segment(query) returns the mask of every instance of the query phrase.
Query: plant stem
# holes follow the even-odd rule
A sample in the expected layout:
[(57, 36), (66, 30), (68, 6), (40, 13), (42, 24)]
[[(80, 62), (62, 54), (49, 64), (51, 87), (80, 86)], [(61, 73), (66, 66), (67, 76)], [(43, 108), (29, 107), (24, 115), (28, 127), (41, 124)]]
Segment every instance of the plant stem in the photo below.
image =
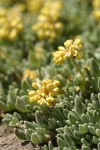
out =
[(73, 57), (71, 57), (72, 60), (74, 64), (81, 76), (82, 76), (83, 80), (85, 80), (85, 77), (83, 73), (80, 69), (78, 65)]

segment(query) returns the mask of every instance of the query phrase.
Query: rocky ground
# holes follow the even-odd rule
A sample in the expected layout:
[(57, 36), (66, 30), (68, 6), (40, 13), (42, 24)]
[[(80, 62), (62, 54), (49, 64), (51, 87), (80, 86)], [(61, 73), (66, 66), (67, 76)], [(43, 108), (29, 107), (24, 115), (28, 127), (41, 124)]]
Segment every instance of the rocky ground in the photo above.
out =
[(34, 144), (33, 146), (30, 142), (24, 141), (21, 140), (16, 137), (12, 129), (8, 128), (5, 124), (0, 124), (0, 150), (39, 150), (39, 148), (34, 148)]

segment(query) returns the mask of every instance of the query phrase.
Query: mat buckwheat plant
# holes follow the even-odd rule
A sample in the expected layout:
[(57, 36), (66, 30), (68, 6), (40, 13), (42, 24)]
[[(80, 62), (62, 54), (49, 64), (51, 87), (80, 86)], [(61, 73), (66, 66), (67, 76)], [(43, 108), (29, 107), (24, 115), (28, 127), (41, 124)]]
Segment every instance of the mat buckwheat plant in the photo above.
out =
[[(11, 127), (15, 136), (23, 141), (32, 143), (32, 147), (29, 149), (38, 150), (100, 150), (100, 0), (47, 0), (0, 0), (0, 117), (1, 121), (0, 126), (3, 124), (7, 124), (7, 131)], [(1, 141), (3, 138), (0, 134), (0, 149), (5, 150)], [(28, 149), (25, 144), (22, 149)]]

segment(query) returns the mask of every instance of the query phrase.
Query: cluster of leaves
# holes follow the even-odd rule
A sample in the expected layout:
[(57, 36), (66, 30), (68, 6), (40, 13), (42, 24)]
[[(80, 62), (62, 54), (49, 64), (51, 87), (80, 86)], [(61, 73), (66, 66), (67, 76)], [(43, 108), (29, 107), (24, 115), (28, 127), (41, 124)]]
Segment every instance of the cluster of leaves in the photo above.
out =
[[(99, 110), (100, 102), (100, 35), (100, 31), (99, 22), (97, 22), (93, 16), (92, 11), (92, 5), (91, 1), (87, 0), (72, 0), (68, 1), (62, 0), (63, 6), (60, 19), (63, 25), (61, 34), (54, 39), (39, 39), (31, 28), (39, 14), (39, 9), (37, 12), (33, 12), (26, 9), (22, 12), (22, 16), (24, 28), (22, 32), (13, 40), (4, 39), (0, 39), (0, 104), (1, 116), (8, 125), (14, 129), (16, 136), (23, 140), (27, 140), (30, 141), (36, 145), (40, 145), (38, 149), (45, 150), (77, 150), (81, 149), (83, 150), (100, 149), (100, 108)], [(42, 81), (45, 79), (59, 80), (61, 83), (61, 90), (57, 97), (57, 102), (54, 107), (50, 107), (43, 105), (36, 104), (29, 101), (28, 92), (32, 89), (31, 85), (33, 81)], [(55, 64), (52, 59), (52, 51), (57, 49), (58, 46), (63, 44), (66, 39), (75, 38), (76, 36), (80, 37), (83, 41), (84, 45), (83, 58), (77, 62), (85, 76), (84, 81), (69, 58), (65, 63), (61, 65)], [(1, 0), (0, 3), (0, 7), (9, 8), (13, 7), (16, 5), (26, 5), (26, 1), (9, 1), (9, 3), (4, 2)], [(24, 78), (24, 73), (27, 69), (36, 71), (38, 76), (34, 79), (29, 78), (31, 77)]]

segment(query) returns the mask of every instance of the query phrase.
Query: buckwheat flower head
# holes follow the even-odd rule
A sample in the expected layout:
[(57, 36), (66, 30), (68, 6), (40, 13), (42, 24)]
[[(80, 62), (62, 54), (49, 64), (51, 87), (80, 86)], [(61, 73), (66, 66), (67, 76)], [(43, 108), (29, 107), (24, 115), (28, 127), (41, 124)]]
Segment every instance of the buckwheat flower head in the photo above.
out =
[(6, 47), (2, 47), (1, 49), (0, 47), (0, 59), (6, 59), (8, 56), (7, 48)]
[(46, 1), (45, 5), (44, 6), (41, 11), (41, 13), (44, 17), (45, 16), (52, 18), (54, 20), (58, 20), (60, 16), (60, 10), (62, 9), (63, 5), (61, 1), (59, 0), (57, 1)]
[(93, 13), (94, 16), (97, 21), (100, 21), (100, 9), (96, 9), (98, 10), (94, 10)]
[(48, 38), (52, 39), (56, 38), (58, 34), (59, 35), (61, 32), (61, 28), (62, 30), (63, 25), (59, 19), (61, 15), (60, 15), (61, 13), (60, 12), (62, 7), (62, 3), (59, 1), (46, 1), (43, 7), (40, 12), (40, 15), (38, 16), (37, 23), (32, 26), (32, 28), (35, 32), (36, 31), (37, 36), (41, 39), (48, 39), (46, 38), (50, 39)]
[(32, 80), (36, 79), (37, 77), (38, 76), (36, 71), (27, 69), (28, 70), (25, 70), (23, 77), (24, 81), (26, 78), (30, 78)]
[(28, 0), (26, 1), (27, 5), (27, 9), (31, 12), (39, 12), (43, 6), (45, 1), (46, 0)]
[(93, 8), (98, 9), (100, 8), (100, 0), (93, 0)]
[(57, 51), (53, 53), (54, 59), (54, 60), (57, 64), (61, 64), (68, 58), (72, 56), (73, 57), (77, 57), (79, 60), (82, 56), (82, 50), (81, 52), (83, 45), (82, 47), (82, 43), (81, 39), (77, 39), (73, 40), (68, 40), (64, 42), (64, 48), (63, 46), (59, 46)]
[(31, 102), (35, 102), (39, 104), (40, 105), (54, 106), (56, 102), (56, 97), (59, 92), (60, 88), (59, 90), (60, 82), (58, 80), (54, 80), (54, 81), (50, 79), (46, 79), (48, 80), (44, 80), (41, 84), (37, 83), (32, 83), (32, 87), (36, 90), (32, 91), (31, 91), (28, 93), (29, 97), (29, 101)]
[(17, 6), (16, 7), (8, 8), (10, 9), (0, 8), (0, 39), (6, 38), (11, 40), (15, 39), (19, 32), (21, 32), (23, 28), (22, 20), (21, 15), (21, 8)]
[(96, 20), (99, 21), (100, 21), (100, 0), (93, 0), (93, 14)]

